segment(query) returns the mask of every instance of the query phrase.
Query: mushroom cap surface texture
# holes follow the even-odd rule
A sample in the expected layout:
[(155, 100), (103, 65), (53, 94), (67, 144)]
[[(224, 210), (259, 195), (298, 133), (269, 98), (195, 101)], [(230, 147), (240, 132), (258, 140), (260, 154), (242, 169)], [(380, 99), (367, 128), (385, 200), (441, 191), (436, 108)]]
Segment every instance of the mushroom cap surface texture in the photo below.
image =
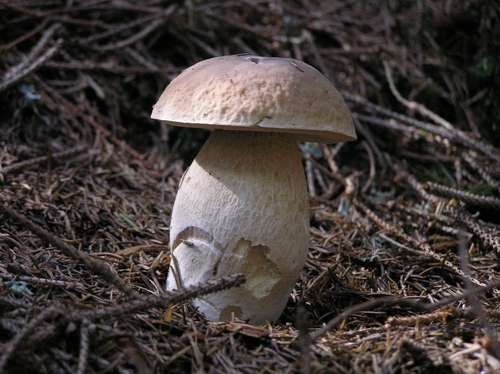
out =
[(356, 136), (354, 126), (348, 109), (341, 95), (325, 76), (311, 66), (301, 61), (287, 58), (263, 57), (246, 55), (217, 57), (202, 61), (185, 70), (169, 84), (153, 108), (152, 118), (177, 126), (212, 129), (293, 133), (297, 141), (310, 141), (326, 143), (332, 143), (355, 140)]

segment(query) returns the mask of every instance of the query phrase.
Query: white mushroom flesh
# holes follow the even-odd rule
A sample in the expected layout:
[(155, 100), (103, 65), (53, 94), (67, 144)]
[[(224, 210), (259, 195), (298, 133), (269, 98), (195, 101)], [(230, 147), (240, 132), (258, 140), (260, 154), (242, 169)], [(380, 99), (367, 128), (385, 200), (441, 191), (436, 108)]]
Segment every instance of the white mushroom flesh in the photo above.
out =
[(171, 290), (188, 286), (226, 275), (240, 273), (245, 274), (247, 281), (243, 286), (197, 298), (193, 302), (210, 321), (228, 320), (233, 317), (247, 318), (254, 323), (276, 320), (283, 311), (291, 291), (304, 265), (307, 254), (309, 239), (309, 214), (306, 182), (299, 152), (295, 138), (291, 134), (216, 130), (211, 135), (183, 177), (174, 205), (171, 219), (170, 244), (172, 252), (171, 268), (167, 282), (167, 289)]

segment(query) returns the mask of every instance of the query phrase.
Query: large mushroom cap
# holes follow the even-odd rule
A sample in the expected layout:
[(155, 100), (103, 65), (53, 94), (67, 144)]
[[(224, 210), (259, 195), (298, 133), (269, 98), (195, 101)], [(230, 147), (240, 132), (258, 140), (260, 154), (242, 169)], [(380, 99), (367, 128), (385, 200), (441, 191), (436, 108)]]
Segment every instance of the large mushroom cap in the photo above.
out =
[(223, 56), (202, 61), (185, 70), (169, 84), (152, 110), (152, 118), (177, 126), (217, 129), (297, 133), (297, 140), (330, 143), (355, 140), (356, 136), (352, 120), (345, 102), (339, 93), (326, 77), (310, 65), (295, 59), (252, 56)]

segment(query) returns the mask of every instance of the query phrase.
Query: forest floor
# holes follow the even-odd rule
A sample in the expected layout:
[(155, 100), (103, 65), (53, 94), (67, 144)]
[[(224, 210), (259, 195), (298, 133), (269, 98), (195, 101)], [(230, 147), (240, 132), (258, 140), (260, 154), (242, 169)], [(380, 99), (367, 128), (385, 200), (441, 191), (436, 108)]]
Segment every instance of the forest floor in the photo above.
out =
[[(0, 373), (491, 373), (500, 372), (500, 147), (500, 7), (496, 1), (441, 0), (411, 1), (289, 0), (225, 1), (78, 1), (0, 0), (0, 315)], [(188, 66), (211, 57), (240, 53), (295, 58), (315, 66), (337, 87), (350, 108), (359, 140), (333, 145), (301, 143), (311, 207), (311, 238), (307, 262), (279, 321), (256, 326), (240, 320), (210, 323), (191, 305), (191, 297), (236, 285), (240, 278), (227, 278), (174, 294), (164, 292), (169, 265), (169, 219), (180, 178), (208, 135), (203, 131), (168, 127), (150, 118), (151, 108), (169, 82)]]

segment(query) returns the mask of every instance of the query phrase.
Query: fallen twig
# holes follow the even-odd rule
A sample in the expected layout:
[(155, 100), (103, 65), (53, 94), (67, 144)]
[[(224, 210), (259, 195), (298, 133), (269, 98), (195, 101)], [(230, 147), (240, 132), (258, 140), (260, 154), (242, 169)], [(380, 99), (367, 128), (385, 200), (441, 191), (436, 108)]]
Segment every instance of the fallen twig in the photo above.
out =
[(0, 204), (0, 211), (19, 223), (37, 235), (43, 240), (55, 246), (67, 256), (72, 258), (80, 262), (84, 265), (91, 271), (103, 277), (104, 279), (112, 284), (119, 290), (129, 297), (135, 297), (136, 293), (131, 286), (127, 284), (103, 262), (94, 259), (84, 252), (79, 251), (72, 246), (66, 243), (49, 232), (34, 223), (5, 204)]
[(410, 308), (414, 312), (427, 312), (438, 309), (444, 306), (480, 293), (486, 292), (492, 289), (500, 287), (500, 280), (480, 287), (472, 287), (464, 291), (460, 294), (432, 303), (423, 303), (420, 299), (412, 297), (413, 298), (384, 297), (382, 298), (372, 299), (352, 307), (348, 308), (331, 320), (325, 324), (322, 328), (311, 334), (312, 341), (314, 341), (328, 333), (332, 329), (348, 318), (357, 313), (370, 310), (382, 306), (398, 306)]

